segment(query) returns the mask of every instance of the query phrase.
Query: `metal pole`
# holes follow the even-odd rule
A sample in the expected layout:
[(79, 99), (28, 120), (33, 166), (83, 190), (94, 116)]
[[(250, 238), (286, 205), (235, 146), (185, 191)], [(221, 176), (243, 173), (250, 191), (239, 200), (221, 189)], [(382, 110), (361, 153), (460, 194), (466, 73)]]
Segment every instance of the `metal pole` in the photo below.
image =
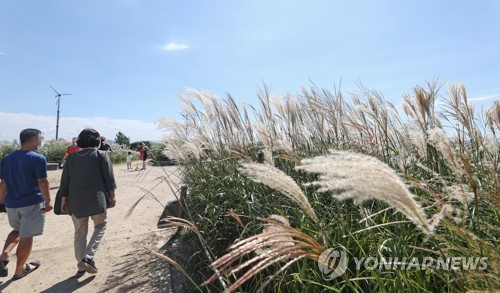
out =
[(72, 94), (65, 93), (61, 94), (55, 90), (52, 86), (50, 86), (55, 93), (56, 93), (57, 101), (57, 114), (56, 131), (56, 135), (55, 139), (58, 140), (58, 136), (59, 122), (60, 104), (60, 97), (63, 95), (70, 95)]
[(60, 96), (62, 95), (57, 95), (58, 100), (57, 101), (57, 114), (56, 131), (56, 135), (55, 139), (58, 140), (58, 136), (59, 122), (60, 103)]

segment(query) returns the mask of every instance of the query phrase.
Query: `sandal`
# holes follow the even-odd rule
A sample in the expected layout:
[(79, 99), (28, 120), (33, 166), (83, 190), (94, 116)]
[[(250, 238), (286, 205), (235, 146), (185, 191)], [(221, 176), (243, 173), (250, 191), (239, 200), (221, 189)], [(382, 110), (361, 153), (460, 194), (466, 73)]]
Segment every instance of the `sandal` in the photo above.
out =
[(6, 277), (8, 275), (8, 271), (7, 267), (6, 267), (9, 262), (9, 260), (1, 260), (0, 263), (0, 277)]
[[(12, 280), (18, 280), (26, 276), (39, 268), (41, 264), (40, 261), (35, 261), (33, 262), (28, 263), (30, 264), (26, 264), (25, 270), (21, 273), (12, 277)], [(34, 267), (30, 267), (31, 264)]]

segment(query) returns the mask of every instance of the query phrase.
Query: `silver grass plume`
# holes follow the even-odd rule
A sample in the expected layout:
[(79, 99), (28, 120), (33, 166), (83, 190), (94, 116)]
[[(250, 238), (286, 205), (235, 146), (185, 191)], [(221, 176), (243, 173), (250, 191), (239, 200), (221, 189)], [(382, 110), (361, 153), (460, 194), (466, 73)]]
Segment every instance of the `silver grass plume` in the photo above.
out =
[(410, 141), (415, 147), (419, 156), (424, 157), (428, 156), (427, 155), (427, 146), (425, 134), (420, 128), (415, 127), (415, 126), (410, 124), (406, 124), (406, 130), (408, 137)]
[(255, 181), (263, 184), (282, 193), (292, 200), (294, 201), (314, 219), (318, 219), (307, 198), (295, 181), (289, 176), (277, 168), (267, 164), (251, 163), (241, 163), (240, 171), (248, 176)]
[(204, 156), (205, 153), (204, 152), (202, 148), (198, 143), (192, 141), (188, 141), (184, 143), (183, 148), (187, 153), (192, 155), (197, 159), (199, 159)]
[(446, 186), (445, 189), (449, 197), (448, 196), (449, 201), (455, 200), (461, 203), (466, 207), (467, 207), (469, 203), (473, 201), (474, 197), (474, 193), (470, 191), (466, 184), (455, 184), (450, 186)]
[(430, 225), (432, 230), (435, 230), (438, 225), (439, 227), (439, 224), (445, 217), (450, 218), (455, 221), (457, 221), (458, 220), (454, 219), (453, 214), (456, 210), (455, 209), (451, 204), (446, 204), (441, 207), (441, 211), (433, 216), (432, 215), (431, 223)]
[[(320, 261), (320, 255), (326, 249), (312, 237), (278, 221), (268, 219), (256, 218), (262, 222), (276, 226), (280, 226), (280, 230), (270, 231), (264, 231), (258, 234), (241, 240), (231, 246), (226, 254), (220, 257), (210, 265), (216, 272), (200, 286), (204, 286), (212, 282), (221, 276), (231, 276), (243, 271), (242, 275), (224, 292), (235, 292), (237, 288), (263, 270), (270, 266), (274, 265), (283, 261), (287, 262), (263, 284), (258, 292), (263, 292), (265, 287), (280, 273), (287, 269), (290, 265), (301, 259), (305, 258), (315, 261)], [(264, 247), (269, 247), (268, 251), (262, 254), (255, 254), (255, 252)], [(283, 247), (275, 246), (276, 243), (283, 241), (290, 244)], [(248, 257), (243, 261), (241, 259), (245, 257)]]
[(320, 156), (302, 160), (302, 165), (295, 168), (314, 173), (319, 173), (319, 180), (309, 184), (320, 186), (319, 192), (324, 192), (333, 191), (333, 195), (341, 200), (349, 198), (353, 198), (358, 204), (366, 200), (373, 199), (384, 201), (401, 212), (419, 228), (426, 234), (431, 234), (432, 232), (425, 214), (420, 205), (416, 202), (404, 183), (392, 169), (384, 163), (373, 157), (361, 154), (344, 151), (331, 151), (331, 154), (327, 156)]
[(427, 132), (427, 142), (433, 146), (441, 153), (451, 166), (454, 171), (456, 175), (459, 175), (459, 169), (457, 164), (457, 160), (454, 153), (450, 139), (448, 138), (443, 129), (436, 127), (430, 128)]
[(272, 166), (274, 166), (274, 162), (272, 150), (269, 148), (263, 148), (262, 151), (264, 159), (264, 162)]
[(495, 138), (491, 137), (485, 137), (483, 143), (483, 149), (489, 153), (489, 154), (493, 155), (497, 154), (497, 153), (499, 149), (499, 144), (497, 140)]
[(284, 140), (280, 139), (280, 140), (275, 141), (275, 145), (278, 150), (281, 150), (286, 153), (293, 153), (293, 148), (291, 144), (288, 140)]
[[(286, 227), (290, 227), (290, 224), (287, 218), (279, 215), (274, 214), (269, 217), (269, 219), (279, 222), (283, 225), (277, 225), (272, 222), (266, 223), (263, 226), (263, 234), (274, 233), (279, 234), (279, 232), (286, 232)], [(260, 254), (268, 253), (271, 249), (277, 249), (289, 247), (295, 245), (292, 237), (288, 236), (276, 236), (275, 239), (278, 242), (274, 242), (268, 246), (260, 248), (255, 250), (255, 253)]]
[(495, 132), (495, 128), (500, 129), (500, 99), (496, 99), (492, 101), (492, 104), (490, 108), (484, 110), (485, 112), (486, 123), (490, 128), (493, 132)]

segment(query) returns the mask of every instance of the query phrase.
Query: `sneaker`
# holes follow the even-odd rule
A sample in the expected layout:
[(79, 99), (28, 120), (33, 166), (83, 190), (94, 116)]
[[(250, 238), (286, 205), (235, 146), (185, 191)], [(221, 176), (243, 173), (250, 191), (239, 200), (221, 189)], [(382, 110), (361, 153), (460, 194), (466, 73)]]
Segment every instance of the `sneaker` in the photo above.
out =
[(74, 276), (75, 278), (79, 278), (83, 276), (86, 272), (85, 268), (84, 270), (78, 270), (76, 274)]
[(98, 270), (93, 259), (85, 258), (80, 262), (85, 266), (86, 273), (87, 272), (91, 274), (95, 274), (99, 271)]
[(87, 264), (83, 263), (83, 260), (81, 261), (77, 264), (78, 271), (86, 271), (87, 266), (85, 265)]

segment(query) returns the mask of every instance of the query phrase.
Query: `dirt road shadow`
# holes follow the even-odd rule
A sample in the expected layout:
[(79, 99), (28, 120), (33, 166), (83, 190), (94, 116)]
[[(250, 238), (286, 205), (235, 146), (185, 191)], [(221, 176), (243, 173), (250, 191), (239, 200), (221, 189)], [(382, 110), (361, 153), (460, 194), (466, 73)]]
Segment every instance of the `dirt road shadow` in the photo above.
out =
[[(194, 234), (186, 231), (173, 233), (177, 230), (170, 227), (171, 232), (167, 238), (159, 239), (153, 239), (159, 235), (150, 234), (147, 236), (149, 240), (143, 239), (137, 242), (137, 252), (125, 255), (120, 262), (115, 264), (115, 268), (112, 275), (107, 278), (104, 288), (100, 292), (155, 292), (159, 293), (168, 292), (195, 292), (199, 291), (193, 283), (200, 284), (207, 278), (207, 268), (202, 265), (199, 260), (201, 251), (198, 240)], [(165, 260), (147, 251), (144, 246), (154, 251), (167, 256), (175, 261), (187, 271), (192, 273), (191, 278), (193, 282), (174, 266)], [(146, 241), (150, 245), (145, 245)]]
[(78, 289), (83, 287), (88, 284), (94, 280), (96, 276), (94, 275), (87, 275), (89, 276), (84, 276), (79, 279), (72, 277), (69, 278), (58, 283), (47, 289), (40, 292), (41, 293), (51, 293), (68, 292), (72, 292), (77, 290)]
[(170, 241), (172, 235), (174, 232), (172, 229), (171, 233), (155, 234), (155, 233), (144, 235), (144, 237), (136, 241), (134, 246), (138, 248), (134, 252), (130, 252), (121, 256), (113, 265), (113, 273), (108, 276), (103, 288), (98, 292), (179, 292), (172, 289), (171, 284), (172, 280), (170, 272), (171, 269), (169, 264), (163, 260), (149, 252), (145, 247), (153, 251), (158, 251), (158, 246), (166, 242)]

